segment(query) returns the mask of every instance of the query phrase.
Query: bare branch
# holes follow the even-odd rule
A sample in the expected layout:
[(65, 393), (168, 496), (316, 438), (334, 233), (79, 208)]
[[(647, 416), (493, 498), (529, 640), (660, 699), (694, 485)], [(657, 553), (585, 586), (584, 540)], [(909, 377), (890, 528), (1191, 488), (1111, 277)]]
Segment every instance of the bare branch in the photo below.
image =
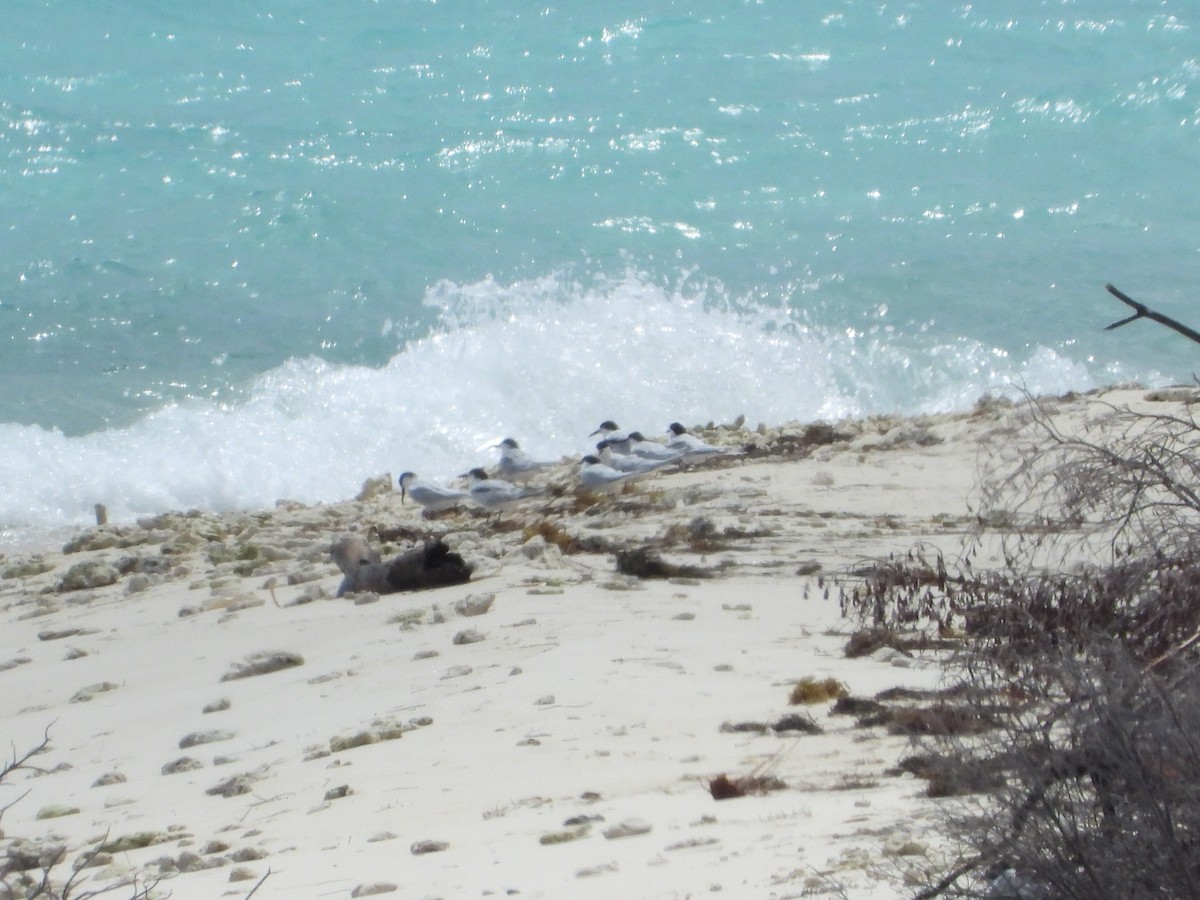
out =
[[(45, 730), (41, 741), (19, 757), (14, 745), (12, 753), (12, 760), (0, 769), (0, 784), (12, 773), (21, 770), (38, 770), (29, 764), (30, 759), (46, 751), (50, 742), (50, 725)], [(30, 792), (26, 791), (11, 802), (0, 807), (0, 819), (2, 819), (5, 812), (25, 797)]]
[(268, 869), (261, 879), (257, 882), (243, 900), (249, 900), (253, 896), (272, 873), (271, 869)]
[(1107, 284), (1106, 289), (1114, 296), (1134, 309), (1135, 313), (1131, 316), (1108, 325), (1105, 330), (1112, 330), (1141, 318), (1148, 318), (1176, 331), (1195, 342), (1200, 343), (1200, 333), (1170, 317), (1154, 311), (1134, 300), (1111, 284)]

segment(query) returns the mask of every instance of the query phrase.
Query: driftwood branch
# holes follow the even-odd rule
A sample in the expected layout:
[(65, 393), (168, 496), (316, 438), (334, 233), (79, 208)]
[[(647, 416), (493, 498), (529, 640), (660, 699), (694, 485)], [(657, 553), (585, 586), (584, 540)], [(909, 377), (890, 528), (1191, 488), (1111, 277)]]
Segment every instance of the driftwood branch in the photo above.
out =
[(1185, 325), (1165, 315), (1154, 311), (1134, 300), (1111, 284), (1107, 284), (1106, 289), (1114, 296), (1135, 310), (1133, 315), (1108, 325), (1105, 330), (1112, 330), (1141, 318), (1148, 318), (1176, 331), (1195, 342), (1200, 343), (1200, 333)]

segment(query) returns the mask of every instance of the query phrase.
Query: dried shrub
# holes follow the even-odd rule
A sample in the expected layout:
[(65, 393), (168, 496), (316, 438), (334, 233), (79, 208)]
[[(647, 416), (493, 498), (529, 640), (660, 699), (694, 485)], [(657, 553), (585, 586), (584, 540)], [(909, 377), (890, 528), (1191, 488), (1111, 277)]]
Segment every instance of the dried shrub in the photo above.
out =
[[(983, 788), (987, 793), (974, 810), (961, 805), (946, 828), (967, 845), (959, 863), (916, 897), (1027, 896), (1077, 898), (1200, 897), (1200, 518), (1200, 428), (1190, 412), (1145, 415), (1115, 408), (1070, 429), (1053, 416), (1052, 404), (1029, 403), (1025, 409), (1027, 426), (996, 453), (979, 491), (977, 527), (960, 560), (948, 569), (938, 554), (923, 548), (843, 580), (843, 610), (866, 628), (962, 637), (956, 662), (973, 714), (893, 713), (908, 733), (917, 732), (930, 794), (953, 796)], [(1006, 566), (1000, 571), (976, 571), (972, 564), (984, 546), (998, 550)]]
[(787, 732), (799, 732), (811, 735), (822, 734), (825, 730), (809, 715), (793, 714), (785, 714), (771, 726), (772, 730), (778, 733)]
[(994, 728), (997, 724), (995, 719), (984, 711), (971, 707), (953, 707), (941, 704), (929, 707), (907, 707), (891, 710), (887, 718), (888, 730), (894, 734), (924, 736), (976, 735)]
[(705, 517), (697, 517), (685, 524), (674, 524), (667, 527), (663, 536), (663, 544), (684, 544), (691, 550), (698, 553), (711, 553), (726, 549), (733, 541), (759, 539), (773, 536), (774, 532), (769, 529), (759, 529), (747, 530), (730, 526), (720, 530), (711, 520)]
[(652, 548), (644, 546), (617, 551), (616, 556), (616, 567), (620, 573), (644, 579), (651, 578), (691, 578), (695, 579), (712, 577), (716, 570), (697, 566), (676, 564), (667, 562)]
[(888, 775), (911, 774), (927, 782), (926, 796), (933, 798), (952, 797), (995, 791), (1005, 786), (1006, 782), (1002, 774), (1003, 768), (995, 759), (972, 759), (968, 765), (960, 756), (936, 754), (909, 756), (901, 760), (897, 767), (888, 771)]
[(983, 783), (992, 793), (985, 815), (964, 810), (950, 824), (969, 840), (972, 853), (940, 882), (917, 896), (979, 897), (984, 870), (1010, 869), (1039, 897), (1200, 897), (1200, 665), (1174, 666), (1172, 674), (1147, 669), (1113, 642), (1091, 646), (1097, 660), (1058, 661), (1059, 701), (1015, 709), (991, 745), (953, 744), (936, 771), (943, 782), (931, 781), (929, 790), (954, 790), (974, 773), (989, 773), (1004, 780), (999, 787)]
[(961, 646), (960, 641), (936, 638), (920, 632), (911, 632), (905, 633), (890, 627), (874, 627), (863, 629), (852, 634), (844, 651), (848, 659), (871, 655), (881, 648), (889, 648), (907, 654), (919, 651), (946, 650), (956, 650)]
[(723, 773), (707, 782), (707, 787), (714, 800), (722, 800), (786, 789), (787, 785), (777, 777), (770, 775), (759, 775), (753, 774), (732, 779)]
[(890, 715), (890, 709), (884, 703), (874, 700), (849, 696), (838, 698), (830, 710), (830, 715), (847, 715), (857, 717), (861, 726), (864, 719), (877, 717), (885, 717)]
[(839, 680), (831, 677), (820, 679), (812, 677), (803, 677), (793, 687), (789, 696), (789, 703), (793, 705), (814, 704), (843, 698), (849, 696), (849, 690), (845, 684)]
[(535, 537), (540, 537), (548, 544), (558, 547), (561, 552), (568, 555), (584, 552), (584, 548), (576, 537), (571, 534), (557, 522), (547, 519), (541, 519), (536, 522), (523, 526), (523, 537), (526, 542)]

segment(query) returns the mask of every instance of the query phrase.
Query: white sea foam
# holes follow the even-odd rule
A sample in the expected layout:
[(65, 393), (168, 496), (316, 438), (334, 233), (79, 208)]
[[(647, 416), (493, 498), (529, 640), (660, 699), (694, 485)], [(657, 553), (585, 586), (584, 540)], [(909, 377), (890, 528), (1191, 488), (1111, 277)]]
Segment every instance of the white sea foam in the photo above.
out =
[(434, 479), (449, 479), (496, 456), (478, 450), (511, 435), (537, 457), (579, 453), (590, 445), (587, 436), (603, 418), (656, 434), (670, 422), (726, 422), (745, 414), (748, 423), (825, 420), (880, 412), (932, 412), (966, 408), (982, 394), (1012, 391), (1018, 385), (1042, 394), (1121, 379), (1118, 371), (1091, 372), (1049, 348), (1038, 347), (1018, 358), (963, 339), (938, 344), (899, 335), (882, 320), (864, 330), (813, 327), (801, 311), (735, 301), (711, 284), (662, 285), (634, 271), (618, 277), (581, 282), (559, 275), (505, 285), (490, 279), (468, 284), (439, 283), (426, 296), (440, 323), (428, 337), (410, 342), (382, 368), (332, 364), (316, 358), (294, 359), (257, 379), (236, 405), (193, 400), (153, 412), (130, 426), (75, 436), (34, 426), (0, 425), (0, 519), (9, 545), (28, 532), (89, 524), (95, 503), (103, 503), (116, 523), (171, 509), (269, 508), (280, 497), (310, 503), (346, 500), (367, 477), (409, 469)]

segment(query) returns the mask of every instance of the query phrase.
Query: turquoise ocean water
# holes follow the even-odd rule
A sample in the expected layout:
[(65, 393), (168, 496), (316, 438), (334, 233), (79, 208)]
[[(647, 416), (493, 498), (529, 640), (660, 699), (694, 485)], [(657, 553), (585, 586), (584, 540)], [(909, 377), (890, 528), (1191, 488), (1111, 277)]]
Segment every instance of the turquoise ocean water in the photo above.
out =
[(277, 0), (263, 3), (81, 0), (7, 0), (0, 45), (0, 522), (9, 537), (88, 521), (98, 501), (118, 520), (170, 508), (222, 509), (347, 498), (368, 475), (411, 469), (441, 479), (495, 457), (486, 445), (511, 434), (539, 456), (579, 451), (602, 417), (657, 433), (670, 421), (781, 420), (965, 408), (986, 391), (1057, 392), (1131, 380), (1154, 384), (1191, 380), (1199, 347), (1148, 321), (1105, 333), (1127, 310), (1103, 291), (1109, 281), (1163, 312), (1200, 326), (1200, 9), (1181, 0), (1010, 0), (1002, 4), (828, 0), (528, 4), (511, 0)]

